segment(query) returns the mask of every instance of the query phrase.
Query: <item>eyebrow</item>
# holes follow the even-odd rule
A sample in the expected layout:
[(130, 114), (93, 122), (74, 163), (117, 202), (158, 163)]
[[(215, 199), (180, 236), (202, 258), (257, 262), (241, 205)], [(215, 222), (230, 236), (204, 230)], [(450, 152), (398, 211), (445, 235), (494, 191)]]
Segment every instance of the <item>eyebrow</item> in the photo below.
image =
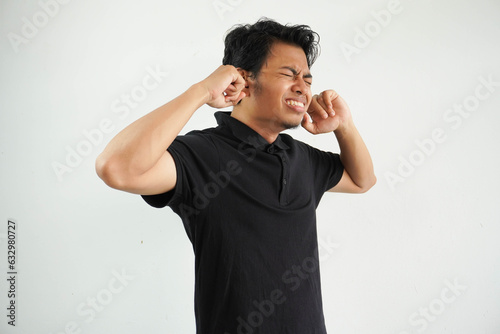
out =
[[(297, 70), (292, 67), (288, 66), (284, 66), (279, 69), (286, 69), (291, 71), (294, 75), (298, 75), (298, 74)], [(312, 79), (313, 77), (311, 73), (304, 74), (303, 78), (310, 78)]]

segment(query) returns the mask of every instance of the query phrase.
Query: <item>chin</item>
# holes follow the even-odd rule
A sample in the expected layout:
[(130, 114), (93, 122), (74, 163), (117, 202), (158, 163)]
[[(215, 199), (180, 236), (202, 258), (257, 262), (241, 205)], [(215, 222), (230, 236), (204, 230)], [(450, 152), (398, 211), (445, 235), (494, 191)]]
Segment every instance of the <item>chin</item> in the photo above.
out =
[(292, 129), (293, 129), (297, 128), (300, 124), (301, 123), (295, 124), (297, 123), (283, 123), (282, 126), (285, 130)]
[[(301, 116), (300, 119), (295, 117), (291, 119), (285, 120), (282, 121), (282, 127), (287, 130), (288, 129), (294, 129), (298, 127), (302, 122), (303, 116)], [(292, 119), (296, 118), (295, 119), (295, 120)]]
[(278, 128), (283, 130), (280, 131), (297, 128), (302, 122), (303, 117), (297, 117), (297, 115), (293, 115), (296, 117), (279, 117), (281, 118), (276, 117), (271, 120), (269, 125), (274, 129)]

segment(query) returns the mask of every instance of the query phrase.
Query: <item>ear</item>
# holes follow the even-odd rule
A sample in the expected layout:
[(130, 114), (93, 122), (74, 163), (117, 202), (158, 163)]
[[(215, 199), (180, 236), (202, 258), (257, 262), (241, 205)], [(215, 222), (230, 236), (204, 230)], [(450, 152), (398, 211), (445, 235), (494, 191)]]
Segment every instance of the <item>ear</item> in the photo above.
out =
[(246, 95), (246, 97), (250, 96), (250, 88), (253, 82), (253, 77), (251, 73), (251, 72), (248, 71), (240, 68), (237, 68), (238, 71), (243, 78), (245, 82), (245, 86), (243, 90), (242, 90)]

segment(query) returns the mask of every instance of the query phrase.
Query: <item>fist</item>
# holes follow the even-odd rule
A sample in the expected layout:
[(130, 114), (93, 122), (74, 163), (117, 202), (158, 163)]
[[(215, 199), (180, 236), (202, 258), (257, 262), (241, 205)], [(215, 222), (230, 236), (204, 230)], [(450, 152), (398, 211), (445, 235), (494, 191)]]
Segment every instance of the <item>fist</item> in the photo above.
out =
[(333, 90), (327, 90), (317, 95), (314, 95), (311, 103), (306, 113), (302, 122), (302, 126), (308, 131), (315, 134), (330, 132), (337, 130), (346, 124), (351, 118), (351, 114), (348, 105), (338, 93)]
[(201, 82), (201, 83), (208, 93), (208, 99), (206, 103), (210, 106), (216, 108), (223, 108), (235, 105), (243, 98), (247, 95), (243, 91), (245, 87), (245, 81), (239, 71), (233, 65), (222, 65), (214, 71), (211, 75)]

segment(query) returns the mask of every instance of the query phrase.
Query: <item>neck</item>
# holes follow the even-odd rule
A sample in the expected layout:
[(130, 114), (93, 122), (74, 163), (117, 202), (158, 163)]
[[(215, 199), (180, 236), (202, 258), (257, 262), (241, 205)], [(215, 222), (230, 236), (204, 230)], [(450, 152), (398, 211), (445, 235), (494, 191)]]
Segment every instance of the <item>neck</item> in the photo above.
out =
[(282, 130), (278, 129), (274, 129), (272, 126), (273, 122), (270, 120), (262, 120), (254, 117), (252, 112), (243, 108), (240, 106), (235, 106), (232, 112), (231, 116), (243, 123), (252, 129), (260, 135), (269, 143), (273, 143), (277, 138), (279, 134)]

